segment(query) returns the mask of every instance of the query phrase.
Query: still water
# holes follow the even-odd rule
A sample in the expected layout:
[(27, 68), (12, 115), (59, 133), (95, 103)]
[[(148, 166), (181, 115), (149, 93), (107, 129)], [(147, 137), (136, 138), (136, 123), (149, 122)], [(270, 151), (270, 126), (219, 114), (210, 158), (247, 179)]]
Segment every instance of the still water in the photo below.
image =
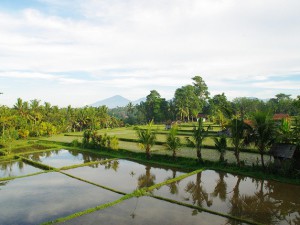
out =
[(30, 159), (31, 160), (39, 162), (46, 165), (58, 168), (66, 166), (70, 166), (73, 165), (86, 163), (94, 161), (99, 161), (104, 159), (108, 159), (105, 157), (101, 157), (100, 155), (86, 152), (81, 152), (73, 150), (66, 150), (63, 149), (59, 150), (55, 150), (42, 152), (27, 154), (23, 156), (26, 157)]
[(293, 185), (277, 182), (257, 179), (208, 170), (207, 170), (166, 186), (161, 187), (159, 190), (155, 190), (153, 194), (178, 201), (195, 205), (231, 215), (265, 224), (300, 224), (300, 186)]
[(178, 176), (184, 174), (175, 169), (167, 168), (162, 168), (149, 165), (145, 165), (138, 163), (126, 160), (114, 160), (110, 161), (93, 165), (67, 170), (65, 172), (74, 176), (79, 177), (92, 182), (128, 193), (140, 188), (152, 186), (153, 185)]
[(232, 223), (226, 218), (199, 211), (178, 205), (148, 197), (143, 197), (139, 198), (132, 198), (112, 207), (76, 218), (59, 224), (72, 225), (93, 225), (97, 224), (114, 225), (186, 225), (214, 225), (237, 224), (239, 223)]
[(0, 160), (0, 178), (10, 177), (27, 175), (30, 174), (42, 171), (42, 170), (39, 169), (25, 163), (20, 160), (15, 160), (13, 161), (9, 161), (1, 162)]
[(108, 191), (81, 181), (76, 180), (62, 174), (52, 172), (50, 173), (42, 174), (24, 178), (21, 178), (4, 182), (0, 182), (0, 225), (31, 225), (38, 224), (66, 216), (70, 214), (103, 204), (120, 198), (121, 195)]
[[(230, 215), (264, 224), (285, 225), (289, 224), (300, 225), (300, 186), (265, 180), (255, 179), (248, 177), (207, 170), (181, 180), (161, 187), (151, 192), (155, 195)], [(119, 199), (121, 195), (115, 193), (69, 177), (60, 173), (50, 172), (29, 177), (0, 182), (0, 225), (11, 225), (16, 224), (29, 225), (38, 224), (75, 213), (89, 208)], [(151, 224), (155, 225), (170, 224), (230, 224), (235, 225), (243, 223), (234, 220), (199, 211), (194, 209), (167, 202), (149, 197), (141, 197), (127, 200), (117, 205), (66, 222), (65, 224)], [(140, 188), (147, 187), (184, 174), (176, 169), (161, 167), (124, 160), (113, 160), (96, 164), (63, 171), (74, 176), (118, 190), (128, 193)], [(26, 155), (29, 159), (58, 168), (65, 166), (107, 159), (95, 154), (64, 150), (31, 153)], [(5, 177), (23, 175), (41, 171), (20, 161), (0, 162), (0, 177)]]

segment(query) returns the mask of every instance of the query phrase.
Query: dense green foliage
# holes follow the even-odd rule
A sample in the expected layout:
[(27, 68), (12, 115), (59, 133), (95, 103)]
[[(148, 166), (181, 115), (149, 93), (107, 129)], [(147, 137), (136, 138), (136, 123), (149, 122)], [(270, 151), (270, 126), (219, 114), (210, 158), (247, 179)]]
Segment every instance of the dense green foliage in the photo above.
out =
[(92, 107), (76, 108), (69, 106), (66, 108), (60, 108), (56, 106), (52, 106), (47, 101), (42, 106), (39, 100), (34, 99), (29, 102), (24, 101), (20, 98), (18, 98), (17, 103), (11, 108), (4, 106), (0, 106), (0, 126), (1, 132), (0, 136), (2, 145), (6, 145), (13, 139), (24, 139), (28, 137), (51, 136), (58, 133), (81, 131), (88, 129), (92, 129), (109, 128), (123, 126), (123, 122), (109, 115), (107, 106), (103, 106), (96, 108)]
[[(28, 102), (19, 98), (13, 107), (0, 106), (0, 147), (5, 147), (5, 154), (9, 154), (11, 150), (11, 143), (16, 139), (25, 139), (29, 137), (51, 136), (55, 134), (67, 132), (83, 132), (82, 146), (90, 148), (106, 148), (117, 149), (119, 142), (116, 136), (110, 136), (104, 133), (98, 135), (97, 130), (104, 128), (112, 128), (139, 124), (148, 124), (150, 120), (154, 123), (171, 125), (175, 121), (179, 124), (186, 122), (194, 122), (198, 120), (198, 127), (193, 130), (180, 130), (180, 133), (171, 133), (167, 136), (167, 140), (157, 140), (157, 144), (166, 144), (173, 152), (175, 158), (180, 139), (175, 136), (183, 136), (188, 137), (186, 145), (190, 145), (196, 148), (198, 160), (202, 162), (201, 150), (203, 146), (220, 150), (220, 160), (224, 159), (225, 144), (228, 140), (228, 148), (234, 149), (237, 164), (241, 166), (240, 157), (240, 151), (245, 149), (247, 145), (252, 144), (252, 148), (255, 146), (261, 155), (261, 162), (264, 168), (264, 156), (269, 150), (272, 143), (289, 143), (296, 144), (299, 151), (300, 143), (300, 124), (299, 120), (300, 106), (300, 96), (293, 100), (290, 95), (282, 93), (277, 94), (274, 98), (264, 101), (255, 98), (239, 97), (229, 101), (224, 93), (215, 95), (211, 97), (207, 86), (202, 77), (196, 76), (192, 78), (192, 83), (176, 89), (174, 96), (171, 100), (166, 100), (155, 90), (151, 90), (145, 101), (137, 105), (130, 103), (127, 106), (109, 110), (106, 106), (94, 107), (73, 108), (70, 106), (63, 108), (52, 106), (47, 102), (41, 105), (39, 100), (35, 99)], [(152, 129), (152, 122), (146, 129), (137, 129), (138, 140), (130, 138), (130, 141), (139, 142), (141, 147), (145, 149), (147, 157), (150, 158), (150, 151), (156, 140), (156, 132)], [(214, 126), (221, 127), (221, 131), (205, 130), (201, 119), (207, 119)], [(288, 117), (274, 121), (273, 117), (274, 113), (289, 114)], [(209, 134), (210, 138), (216, 144), (204, 145), (205, 138)], [(218, 135), (225, 135), (227, 138), (212, 139)], [(72, 142), (75, 147), (79, 145), (78, 138)], [(123, 137), (121, 141), (129, 141), (128, 137)]]

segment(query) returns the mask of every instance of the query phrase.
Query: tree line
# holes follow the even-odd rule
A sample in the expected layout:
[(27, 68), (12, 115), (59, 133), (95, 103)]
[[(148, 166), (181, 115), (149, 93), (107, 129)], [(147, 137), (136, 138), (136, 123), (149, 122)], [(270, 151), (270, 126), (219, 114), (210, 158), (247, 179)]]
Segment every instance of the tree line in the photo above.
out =
[(161, 96), (157, 90), (151, 90), (149, 95), (146, 97), (146, 101), (136, 105), (130, 103), (125, 107), (119, 107), (109, 110), (109, 114), (123, 120), (125, 124), (145, 124), (153, 120), (156, 123), (164, 123), (168, 121), (174, 121), (179, 120), (184, 122), (195, 121), (199, 113), (205, 114), (209, 118), (211, 122), (217, 123), (223, 125), (233, 115), (240, 118), (246, 119), (250, 119), (255, 112), (260, 111), (268, 112), (270, 114), (288, 114), (291, 116), (297, 116), (300, 112), (300, 94), (296, 99), (291, 98), (291, 95), (280, 93), (276, 95), (272, 98), (267, 100), (261, 100), (257, 98), (239, 97), (229, 101), (225, 94), (223, 93), (210, 96), (207, 85), (201, 76), (196, 76), (192, 78), (192, 84), (183, 86), (176, 89), (174, 96), (171, 100), (167, 100)]
[(95, 130), (103, 128), (110, 128), (123, 126), (123, 121), (108, 114), (108, 109), (106, 106), (92, 107), (87, 106), (82, 108), (74, 108), (70, 106), (64, 108), (60, 108), (57, 106), (53, 106), (48, 102), (41, 104), (40, 100), (35, 99), (30, 101), (24, 101), (19, 97), (12, 108), (5, 106), (0, 106), (0, 139), (3, 145), (7, 141), (14, 139), (20, 139), (30, 137), (49, 136), (64, 132), (70, 132), (83, 131), (88, 129)]

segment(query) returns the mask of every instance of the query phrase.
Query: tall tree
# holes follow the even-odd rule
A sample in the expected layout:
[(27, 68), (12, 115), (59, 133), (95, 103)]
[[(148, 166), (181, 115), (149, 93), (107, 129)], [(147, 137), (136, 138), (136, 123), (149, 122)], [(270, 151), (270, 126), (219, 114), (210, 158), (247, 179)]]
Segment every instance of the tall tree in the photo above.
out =
[(193, 116), (198, 115), (199, 111), (202, 109), (197, 95), (196, 94), (195, 87), (191, 85), (187, 85), (180, 88), (178, 88), (175, 92), (175, 96), (174, 101), (176, 105), (176, 107), (180, 116), (180, 119), (183, 120), (185, 118), (189, 121)]
[(204, 101), (208, 99), (210, 93), (208, 92), (208, 88), (205, 82), (201, 76), (196, 76), (191, 79), (194, 81), (193, 84), (195, 88), (195, 92), (198, 97), (200, 101)]
[(155, 90), (151, 90), (150, 94), (146, 97), (146, 103), (145, 101), (146, 106), (146, 110), (147, 120), (149, 121), (153, 120), (156, 122), (162, 122), (163, 118), (161, 107), (162, 102), (166, 100), (162, 98), (161, 98), (160, 94)]

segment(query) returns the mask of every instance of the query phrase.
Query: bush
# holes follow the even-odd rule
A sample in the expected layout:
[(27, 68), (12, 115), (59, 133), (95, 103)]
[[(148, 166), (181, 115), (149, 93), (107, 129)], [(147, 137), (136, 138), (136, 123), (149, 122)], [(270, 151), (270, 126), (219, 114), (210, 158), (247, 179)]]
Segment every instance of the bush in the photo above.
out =
[(28, 138), (29, 134), (29, 130), (25, 129), (19, 129), (18, 132), (19, 138), (24, 139)]
[(74, 147), (79, 147), (80, 145), (79, 141), (77, 140), (79, 139), (75, 139), (71, 142), (71, 146)]
[(115, 136), (114, 135), (111, 139), (110, 144), (110, 148), (114, 150), (118, 150), (119, 146), (118, 138)]

